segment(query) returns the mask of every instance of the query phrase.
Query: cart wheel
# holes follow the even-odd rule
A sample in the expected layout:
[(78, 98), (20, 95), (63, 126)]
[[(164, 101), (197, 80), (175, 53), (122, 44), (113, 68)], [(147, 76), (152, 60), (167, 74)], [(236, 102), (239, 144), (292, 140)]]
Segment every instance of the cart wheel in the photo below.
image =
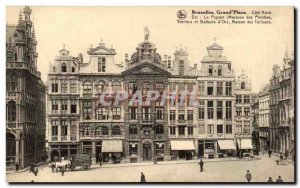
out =
[(83, 165), (83, 169), (86, 170), (88, 169), (88, 165)]

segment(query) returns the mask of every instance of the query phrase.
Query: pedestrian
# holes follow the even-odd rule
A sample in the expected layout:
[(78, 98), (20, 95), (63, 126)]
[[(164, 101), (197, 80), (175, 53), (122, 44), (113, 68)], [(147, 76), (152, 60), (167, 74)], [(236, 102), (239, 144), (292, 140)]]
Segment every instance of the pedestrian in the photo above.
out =
[(283, 179), (282, 181), (281, 176), (278, 176), (278, 179), (275, 181), (278, 183), (283, 183)]
[(64, 176), (65, 168), (63, 166), (61, 169), (61, 176)]
[(270, 183), (273, 182), (272, 177), (269, 177), (269, 180), (266, 182)]
[(252, 178), (252, 176), (249, 170), (247, 170), (246, 176), (245, 176), (248, 182), (250, 182)]
[(200, 172), (203, 172), (203, 167), (204, 163), (202, 159), (201, 158), (199, 163), (200, 167)]
[(55, 170), (55, 164), (56, 163), (52, 162), (51, 163), (52, 172), (56, 171)]
[(141, 183), (145, 183), (146, 181), (145, 174), (144, 176), (143, 172), (141, 172), (141, 181), (140, 179)]
[(289, 155), (289, 151), (287, 149), (285, 152), (285, 157), (286, 161)]
[(15, 164), (16, 172), (20, 171), (19, 170), (19, 163), (17, 161)]
[(32, 161), (30, 164), (29, 174), (31, 172), (33, 172), (34, 165)]
[(100, 166), (102, 166), (102, 162), (103, 160), (101, 152), (99, 155), (99, 162)]
[(280, 152), (280, 160), (283, 160), (283, 152)]
[(268, 154), (269, 154), (269, 158), (271, 158), (272, 151), (269, 149)]
[(38, 174), (38, 167), (36, 165), (33, 169), (33, 172), (36, 177)]

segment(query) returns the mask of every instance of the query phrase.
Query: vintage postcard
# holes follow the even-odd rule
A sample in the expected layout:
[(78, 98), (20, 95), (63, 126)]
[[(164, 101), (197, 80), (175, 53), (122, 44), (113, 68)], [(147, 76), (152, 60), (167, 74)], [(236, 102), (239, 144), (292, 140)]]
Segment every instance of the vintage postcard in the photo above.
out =
[(6, 181), (10, 183), (56, 183), (65, 182), (106, 183), (170, 183), (174, 182), (197, 183), (295, 183), (295, 119), (294, 115), (295, 99), (294, 49), (295, 42), (294, 7), (281, 6), (275, 7), (137, 7), (51, 6), (6, 6)]

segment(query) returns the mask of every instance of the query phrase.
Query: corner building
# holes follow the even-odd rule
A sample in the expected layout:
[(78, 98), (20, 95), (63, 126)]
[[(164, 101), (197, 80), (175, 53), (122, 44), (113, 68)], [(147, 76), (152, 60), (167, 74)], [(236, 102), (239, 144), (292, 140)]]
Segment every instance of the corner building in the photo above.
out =
[(37, 70), (38, 61), (37, 63), (38, 54), (36, 50), (37, 43), (34, 26), (31, 20), (31, 11), (30, 7), (25, 7), (22, 12), (20, 11), (18, 23), (17, 25), (7, 25), (6, 28), (6, 170), (15, 170), (15, 163), (19, 164), (19, 168), (27, 167), (32, 162), (38, 163), (47, 160), (45, 145), (46, 114), (45, 110), (46, 94), (46, 88), (41, 79), (41, 73)]

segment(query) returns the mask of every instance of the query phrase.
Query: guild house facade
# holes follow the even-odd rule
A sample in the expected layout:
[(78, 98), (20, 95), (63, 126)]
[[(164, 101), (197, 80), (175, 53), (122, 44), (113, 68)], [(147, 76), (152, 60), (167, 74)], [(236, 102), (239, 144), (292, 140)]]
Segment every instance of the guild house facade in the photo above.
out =
[(37, 69), (38, 62), (37, 61), (38, 54), (36, 50), (37, 43), (33, 24), (31, 20), (31, 11), (30, 7), (26, 7), (21, 11), (20, 11), (18, 23), (17, 25), (7, 25), (6, 28), (6, 164), (7, 170), (14, 170), (16, 166), (23, 168), (34, 162), (38, 163), (47, 159), (45, 145), (46, 121), (45, 102), (46, 98), (46, 88), (41, 79), (41, 74)]
[[(137, 45), (136, 50), (131, 56), (125, 54), (125, 63), (115, 62), (116, 50), (108, 47), (102, 41), (98, 46), (87, 51), (88, 58), (84, 59), (81, 54), (74, 58), (65, 47), (59, 51), (58, 55), (50, 66), (47, 85), (48, 89), (48, 129), (49, 159), (56, 159), (77, 153), (91, 154), (93, 162), (98, 162), (100, 153), (103, 157), (104, 162), (134, 162), (160, 160), (196, 159), (198, 157), (213, 158), (235, 156), (238, 144), (235, 123), (235, 77), (231, 63), (223, 54), (223, 47), (215, 42), (207, 48), (207, 54), (201, 62), (202, 67), (198, 69), (197, 64), (190, 66), (189, 55), (185, 49), (180, 48), (174, 52), (174, 59), (167, 55), (161, 56), (155, 45), (149, 41), (149, 31), (146, 26), (144, 41)], [(149, 101), (147, 98), (154, 91), (159, 94), (155, 99)], [(242, 126), (247, 127), (248, 132), (242, 132), (246, 135), (239, 140), (246, 139), (250, 130), (245, 122)], [(140, 96), (139, 101), (132, 101), (136, 96)], [(247, 90), (251, 86), (246, 83)], [(246, 146), (251, 148), (251, 143)], [(125, 95), (119, 95), (120, 91)]]

